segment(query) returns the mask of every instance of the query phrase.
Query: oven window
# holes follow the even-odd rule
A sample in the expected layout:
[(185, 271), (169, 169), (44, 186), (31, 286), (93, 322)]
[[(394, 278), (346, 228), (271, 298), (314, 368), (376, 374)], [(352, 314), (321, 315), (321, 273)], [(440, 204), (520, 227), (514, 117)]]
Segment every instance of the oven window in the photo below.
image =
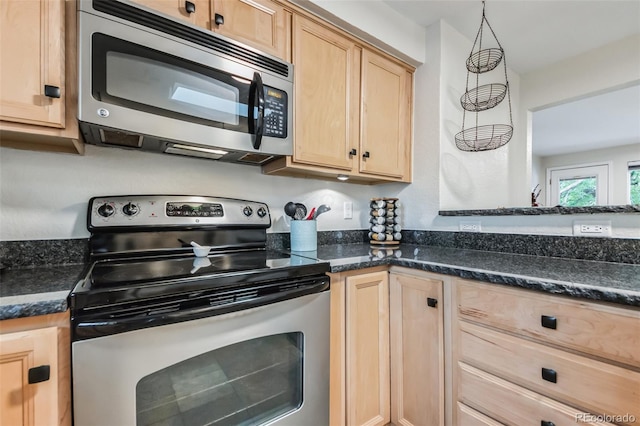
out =
[(302, 405), (303, 361), (303, 335), (299, 331), (257, 338), (214, 350), (180, 362), (142, 378), (136, 386), (136, 413), (138, 426), (161, 425), (259, 425), (296, 410)]

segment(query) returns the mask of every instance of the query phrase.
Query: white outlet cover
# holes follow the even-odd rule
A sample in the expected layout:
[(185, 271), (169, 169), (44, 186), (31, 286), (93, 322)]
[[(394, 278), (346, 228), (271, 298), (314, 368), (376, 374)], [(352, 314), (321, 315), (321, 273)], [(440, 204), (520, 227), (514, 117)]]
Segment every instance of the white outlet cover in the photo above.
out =
[(612, 237), (612, 230), (611, 221), (607, 220), (573, 220), (573, 236), (596, 237)]

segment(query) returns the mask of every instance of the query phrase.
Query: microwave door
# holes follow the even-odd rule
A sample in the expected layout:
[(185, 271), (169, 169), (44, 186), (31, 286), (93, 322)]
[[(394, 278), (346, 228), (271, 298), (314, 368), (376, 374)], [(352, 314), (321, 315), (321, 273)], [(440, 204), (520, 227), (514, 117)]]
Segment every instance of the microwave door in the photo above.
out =
[(252, 136), (252, 143), (255, 150), (260, 149), (263, 133), (264, 135), (264, 117), (265, 103), (264, 88), (262, 79), (259, 73), (255, 72), (253, 78), (250, 88), (249, 101), (249, 113), (248, 117), (249, 121), (249, 131)]

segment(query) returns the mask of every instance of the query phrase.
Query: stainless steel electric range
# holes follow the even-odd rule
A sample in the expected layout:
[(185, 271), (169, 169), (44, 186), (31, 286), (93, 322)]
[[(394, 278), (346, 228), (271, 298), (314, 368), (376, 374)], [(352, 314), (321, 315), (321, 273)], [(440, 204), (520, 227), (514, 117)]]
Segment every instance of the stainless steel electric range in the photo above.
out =
[[(329, 293), (328, 264), (297, 255), (266, 249), (266, 229), (272, 224), (267, 204), (227, 198), (194, 196), (144, 195), (91, 198), (87, 212), (92, 263), (85, 276), (70, 292), (74, 425), (247, 425), (270, 424), (276, 425), (329, 424)], [(196, 257), (193, 246), (205, 246), (205, 256)]]

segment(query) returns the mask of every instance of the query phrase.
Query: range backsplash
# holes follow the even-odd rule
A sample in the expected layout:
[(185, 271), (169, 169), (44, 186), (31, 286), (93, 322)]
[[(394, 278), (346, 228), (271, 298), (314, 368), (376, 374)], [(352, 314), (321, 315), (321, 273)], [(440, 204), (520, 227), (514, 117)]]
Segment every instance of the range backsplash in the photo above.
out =
[[(411, 230), (402, 230), (402, 243), (529, 255), (635, 264), (640, 264), (640, 239), (598, 238), (520, 234), (504, 234)], [(89, 258), (88, 239), (63, 239), (51, 240), (0, 241), (0, 265), (4, 268), (18, 268), (85, 263)], [(318, 245), (349, 244), (368, 244), (368, 230), (344, 230), (340, 231), (318, 231)], [(277, 250), (290, 248), (290, 233), (267, 233), (267, 248)]]

